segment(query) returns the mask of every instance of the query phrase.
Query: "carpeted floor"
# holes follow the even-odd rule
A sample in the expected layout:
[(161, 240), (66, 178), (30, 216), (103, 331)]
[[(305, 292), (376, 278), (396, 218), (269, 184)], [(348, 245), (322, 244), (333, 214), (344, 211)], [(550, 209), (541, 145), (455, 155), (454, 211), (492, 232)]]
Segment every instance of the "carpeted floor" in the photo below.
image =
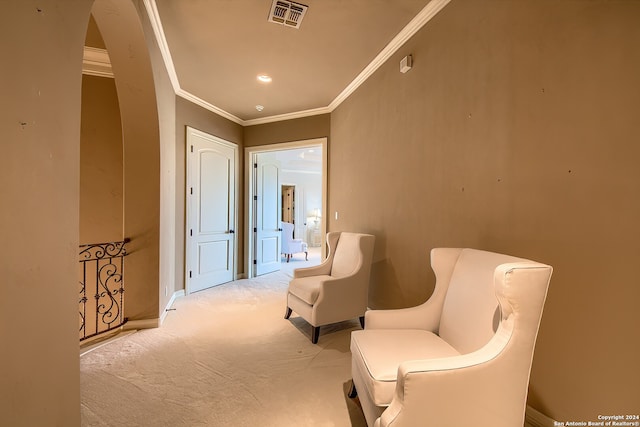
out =
[(301, 259), (290, 262), (282, 271), (249, 280), (239, 280), (177, 299), (161, 328), (140, 331), (122, 337), (81, 356), (81, 414), (83, 426), (323, 426), (366, 426), (364, 418), (357, 403), (346, 396), (351, 376), (349, 344), (350, 332), (360, 327), (357, 319), (322, 328), (319, 343), (313, 346), (310, 341), (310, 325), (294, 315), (288, 320), (283, 319), (287, 285), (293, 268), (317, 263), (315, 259), (305, 262)]

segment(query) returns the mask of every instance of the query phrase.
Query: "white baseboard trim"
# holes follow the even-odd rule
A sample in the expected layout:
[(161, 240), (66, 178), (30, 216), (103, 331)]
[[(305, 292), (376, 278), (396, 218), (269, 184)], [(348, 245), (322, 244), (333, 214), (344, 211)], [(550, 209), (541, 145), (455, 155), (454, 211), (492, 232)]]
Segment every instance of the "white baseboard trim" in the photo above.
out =
[(123, 326), (123, 330), (130, 330), (149, 329), (156, 328), (160, 326), (159, 317), (154, 319), (132, 320), (127, 321)]
[(552, 427), (558, 425), (556, 421), (528, 405), (527, 404), (525, 415), (525, 420), (524, 427)]
[(88, 342), (81, 343), (80, 350), (80, 357), (84, 356), (94, 350), (104, 346), (136, 332), (135, 330), (124, 331), (124, 327), (120, 327), (103, 336), (99, 336), (95, 341), (87, 340)]
[(185, 295), (185, 290), (180, 290), (175, 292), (174, 292), (167, 304), (160, 317), (153, 319), (131, 320), (127, 321), (122, 327), (123, 330), (131, 330), (148, 329), (157, 328), (161, 326), (169, 310), (177, 298), (181, 297)]
[(174, 292), (172, 296), (168, 302), (159, 320), (160, 320), (160, 324), (161, 326), (166, 317), (172, 306), (177, 298), (184, 297), (185, 295), (185, 289)]

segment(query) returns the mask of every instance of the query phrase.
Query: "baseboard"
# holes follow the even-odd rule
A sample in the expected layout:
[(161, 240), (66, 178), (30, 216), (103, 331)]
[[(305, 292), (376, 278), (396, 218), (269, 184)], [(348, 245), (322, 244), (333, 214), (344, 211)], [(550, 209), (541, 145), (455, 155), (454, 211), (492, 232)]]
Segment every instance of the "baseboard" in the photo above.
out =
[(160, 326), (160, 321), (159, 317), (154, 319), (130, 320), (122, 326), (123, 330), (130, 330), (149, 329), (156, 328)]
[(543, 414), (530, 406), (527, 405), (525, 415), (525, 420), (524, 427), (552, 427), (559, 424), (555, 420)]
[(96, 349), (111, 343), (136, 332), (136, 330), (132, 330), (124, 331), (124, 327), (120, 327), (106, 334), (101, 334), (95, 341), (88, 340), (80, 344), (80, 357), (85, 355)]
[(148, 329), (157, 328), (161, 326), (165, 318), (176, 299), (185, 295), (185, 290), (180, 290), (173, 293), (173, 294), (159, 318), (152, 319), (132, 320), (128, 320), (122, 327), (123, 330), (131, 330)]
[(181, 290), (174, 292), (167, 304), (159, 320), (159, 324), (162, 325), (169, 311), (171, 311), (171, 308), (177, 298), (185, 296), (185, 290)]

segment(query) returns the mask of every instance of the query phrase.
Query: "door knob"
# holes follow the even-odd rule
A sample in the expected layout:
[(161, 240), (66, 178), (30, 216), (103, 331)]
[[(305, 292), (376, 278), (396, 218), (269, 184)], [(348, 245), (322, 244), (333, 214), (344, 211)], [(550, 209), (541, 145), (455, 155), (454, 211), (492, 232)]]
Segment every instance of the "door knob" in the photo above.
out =
[(229, 229), (229, 233), (231, 234), (234, 234), (235, 232), (235, 231), (231, 229), (230, 231)]

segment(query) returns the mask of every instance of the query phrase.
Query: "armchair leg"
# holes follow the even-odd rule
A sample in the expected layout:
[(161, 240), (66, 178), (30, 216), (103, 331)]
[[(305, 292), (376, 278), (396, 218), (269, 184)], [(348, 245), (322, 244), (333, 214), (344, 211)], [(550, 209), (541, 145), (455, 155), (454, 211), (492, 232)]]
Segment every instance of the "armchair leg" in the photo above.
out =
[(352, 379), (350, 389), (347, 395), (349, 398), (353, 399), (357, 397), (357, 391), (354, 383)]
[(360, 316), (359, 319), (362, 329), (366, 328), (365, 327), (365, 318), (364, 316)]
[(319, 326), (312, 326), (312, 335), (311, 340), (313, 344), (317, 344), (319, 336), (320, 328)]
[(291, 314), (292, 314), (292, 310), (289, 306), (288, 308), (287, 306), (285, 314), (284, 319), (289, 319)]

